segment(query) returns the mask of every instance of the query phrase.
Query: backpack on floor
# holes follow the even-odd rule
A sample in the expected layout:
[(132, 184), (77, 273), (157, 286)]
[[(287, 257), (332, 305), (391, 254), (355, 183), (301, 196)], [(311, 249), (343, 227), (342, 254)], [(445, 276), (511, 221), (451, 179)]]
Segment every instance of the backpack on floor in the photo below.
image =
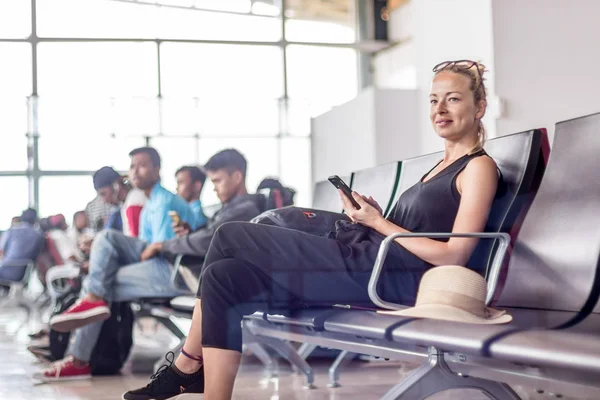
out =
[[(51, 354), (52, 362), (63, 358), (69, 344), (70, 336), (70, 332), (63, 333), (50, 329), (49, 334), (49, 349)], [(70, 288), (63, 294), (58, 297), (54, 308), (51, 315), (52, 316), (59, 314), (65, 311), (75, 303), (79, 298), (80, 288), (80, 284), (79, 284), (68, 287)]]
[(91, 355), (90, 365), (93, 375), (105, 375), (118, 374), (129, 356), (133, 343), (133, 335), (134, 315), (129, 302), (114, 302), (111, 307), (111, 317), (103, 323), (102, 329), (97, 343)]
[[(118, 374), (129, 355), (133, 342), (133, 334), (134, 315), (129, 302), (114, 302), (111, 307), (111, 317), (104, 322), (96, 345), (91, 355), (90, 364), (93, 375), (101, 375)], [(49, 334), (51, 355), (54, 361), (64, 358), (71, 336), (70, 332), (63, 333), (50, 330)], [(73, 287), (58, 298), (52, 315), (61, 314), (78, 300), (80, 291), (79, 287)]]

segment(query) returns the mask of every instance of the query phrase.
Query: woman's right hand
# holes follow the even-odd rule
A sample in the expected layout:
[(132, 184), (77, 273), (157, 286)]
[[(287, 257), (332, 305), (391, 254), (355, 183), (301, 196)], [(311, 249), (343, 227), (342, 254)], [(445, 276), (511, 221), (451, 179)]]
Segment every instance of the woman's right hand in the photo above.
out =
[(376, 228), (380, 223), (384, 219), (382, 215), (382, 209), (375, 200), (370, 197), (368, 198), (353, 191), (352, 193), (354, 200), (361, 206), (360, 210), (355, 209), (351, 202), (341, 190), (339, 190), (340, 196), (343, 203), (343, 207), (346, 214), (353, 222), (356, 222), (371, 228), (377, 229)]

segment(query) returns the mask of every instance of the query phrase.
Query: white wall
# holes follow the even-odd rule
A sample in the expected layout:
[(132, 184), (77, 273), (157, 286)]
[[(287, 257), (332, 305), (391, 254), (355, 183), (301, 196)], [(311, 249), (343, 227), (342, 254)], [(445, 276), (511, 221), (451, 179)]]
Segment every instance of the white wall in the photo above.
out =
[(418, 104), (418, 117), (421, 142), (419, 150), (420, 155), (443, 149), (443, 141), (436, 136), (430, 124), (428, 98), (433, 66), (442, 61), (448, 60), (469, 59), (482, 61), (490, 70), (486, 75), (486, 86), (490, 95), (489, 99), (490, 107), (484, 120), (491, 138), (495, 135), (494, 110), (494, 59), (492, 33), (491, 0), (414, 0), (393, 12), (388, 23), (391, 40), (405, 41), (405, 43), (378, 54), (374, 61), (376, 84), (380, 87), (391, 88), (398, 87), (398, 82), (405, 83), (399, 77), (412, 67), (414, 71), (415, 87), (419, 89)]
[(410, 158), (420, 155), (421, 139), (419, 132), (419, 125), (416, 117), (417, 113), (417, 104), (418, 94), (416, 90), (377, 90), (375, 97), (375, 123), (377, 136), (376, 141), (376, 165), (379, 165)]
[(356, 98), (340, 106), (334, 108), (330, 111), (312, 119), (312, 160), (313, 182), (322, 180), (333, 174), (346, 175), (357, 169), (367, 168), (375, 164), (376, 151), (375, 145), (374, 96), (374, 90), (370, 88), (360, 93)]
[(507, 134), (538, 127), (546, 127), (552, 136), (555, 122), (600, 111), (600, 52), (598, 48), (600, 41), (600, 1), (591, 0), (492, 0), (493, 14), (496, 83), (496, 92), (504, 103), (504, 115), (497, 122), (498, 134)]
[(420, 148), (420, 136), (418, 132), (416, 101), (417, 95), (416, 90), (383, 90), (368, 88), (356, 98), (312, 120), (313, 182), (320, 181), (333, 174), (345, 175), (355, 171), (416, 156)]

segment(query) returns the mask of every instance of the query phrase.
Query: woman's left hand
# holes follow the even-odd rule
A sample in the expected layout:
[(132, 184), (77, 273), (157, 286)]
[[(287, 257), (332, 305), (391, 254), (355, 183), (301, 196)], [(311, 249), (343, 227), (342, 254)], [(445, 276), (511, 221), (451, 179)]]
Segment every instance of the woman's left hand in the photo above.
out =
[(363, 196), (354, 191), (352, 193), (354, 200), (361, 206), (360, 210), (355, 209), (351, 202), (341, 190), (338, 190), (342, 201), (344, 210), (346, 214), (353, 221), (369, 227), (374, 228), (383, 220), (382, 212), (381, 208), (374, 199)]

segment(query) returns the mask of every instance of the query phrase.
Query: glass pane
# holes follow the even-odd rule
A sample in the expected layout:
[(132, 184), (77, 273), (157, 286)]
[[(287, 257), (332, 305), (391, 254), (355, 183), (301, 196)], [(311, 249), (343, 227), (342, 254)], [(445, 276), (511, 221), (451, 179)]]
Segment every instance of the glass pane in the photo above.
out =
[(311, 42), (348, 43), (354, 42), (356, 37), (356, 21), (355, 0), (339, 0), (335, 1), (325, 0), (294, 0), (286, 2), (286, 39), (290, 41)]
[(155, 97), (158, 91), (157, 64), (157, 51), (155, 43), (118, 43), (96, 42), (94, 43), (43, 43), (38, 46), (38, 71), (40, 96), (51, 96), (74, 97), (78, 95), (95, 95), (107, 98), (114, 97)]
[(0, 148), (0, 170), (19, 171), (24, 171), (27, 167), (27, 140), (26, 136), (27, 130), (27, 110), (25, 98), (0, 98), (0, 113), (2, 116), (0, 119), (0, 138), (2, 141)]
[(130, 163), (129, 152), (135, 148), (145, 146), (145, 140), (140, 137), (113, 136), (108, 134), (101, 136), (93, 135), (83, 131), (77, 136), (64, 136), (59, 139), (40, 137), (39, 144), (39, 164), (41, 170), (75, 170), (94, 171), (105, 165), (112, 166), (119, 171), (128, 171)]
[(200, 132), (201, 136), (276, 136), (279, 131), (279, 109), (278, 102), (274, 100), (244, 99), (235, 98), (230, 101), (225, 100), (207, 101), (199, 102), (200, 109), (197, 116), (199, 120)]
[(276, 136), (279, 132), (279, 102), (275, 100), (247, 99), (198, 99), (164, 98), (162, 112), (163, 120), (163, 133), (168, 136), (189, 135), (198, 134), (204, 137), (209, 136), (251, 136), (255, 137)]
[(143, 135), (147, 136), (159, 133), (159, 117), (158, 102), (156, 98), (118, 98), (111, 100), (112, 108), (111, 112), (112, 116), (113, 126), (112, 132), (124, 135)]
[(159, 118), (158, 103), (156, 98), (95, 98), (90, 97), (66, 98), (52, 96), (40, 98), (39, 103), (39, 132), (41, 136), (56, 138), (75, 135), (79, 137), (84, 131), (86, 135), (99, 136), (113, 133), (126, 136), (139, 135), (143, 136), (156, 135), (159, 131)]
[(161, 181), (163, 186), (172, 192), (176, 192), (176, 184), (175, 173), (181, 166), (188, 165), (198, 165), (198, 148), (197, 139), (193, 138), (156, 137), (151, 139), (150, 145), (156, 148), (161, 157)]
[[(219, 151), (229, 148), (234, 148), (241, 152), (245, 157), (247, 161), (247, 177), (246, 182), (249, 193), (254, 193), (261, 180), (268, 176), (279, 176), (279, 168), (278, 139), (223, 138), (219, 139), (203, 138), (199, 142), (199, 155), (202, 165), (213, 155)], [(209, 181), (203, 190), (201, 198), (204, 204), (209, 205), (218, 203), (218, 199), (214, 193), (214, 189), (211, 183)]]
[(190, 98), (162, 98), (162, 133), (166, 135), (191, 135), (199, 133), (199, 123), (197, 114), (199, 113), (199, 103), (198, 99)]
[(42, 217), (46, 217), (60, 213), (64, 215), (68, 224), (71, 225), (73, 214), (77, 211), (84, 210), (88, 202), (95, 198), (96, 194), (91, 176), (45, 176), (40, 178), (39, 188), (40, 192), (39, 197), (40, 201), (39, 214)]
[(114, 125), (111, 119), (112, 106), (109, 99), (89, 98), (65, 98), (54, 96), (47, 96), (45, 97), (40, 97), (38, 109), (39, 131), (41, 137), (53, 140), (68, 137), (84, 135), (88, 137), (108, 136), (113, 130)]
[(306, 137), (310, 135), (311, 131), (311, 112), (309, 103), (305, 100), (290, 100), (288, 103), (288, 131), (291, 136), (295, 136)]
[(31, 1), (19, 0), (2, 0), (0, 3), (0, 37), (5, 38), (26, 38), (30, 36), (31, 32)]
[[(145, 3), (128, 4), (122, 1), (90, 0), (38, 0), (38, 34), (42, 37), (160, 38), (266, 41), (277, 41), (281, 39), (281, 20), (279, 16), (264, 16), (202, 10), (167, 7), (158, 7), (152, 4)], [(227, 4), (220, 0), (219, 2), (213, 1), (212, 5)], [(201, 7), (199, 0), (197, 6)]]
[(213, 101), (219, 99), (226, 101), (242, 98), (265, 99), (270, 100), (280, 98), (283, 94), (283, 77), (281, 48), (274, 46), (228, 45), (212, 44), (163, 43), (161, 47), (161, 82), (163, 94), (167, 97), (195, 97), (205, 101)]
[(327, 111), (333, 106), (339, 105), (354, 98), (357, 94), (358, 79), (357, 72), (357, 55), (355, 50), (351, 49), (323, 47), (317, 46), (291, 45), (287, 47), (288, 77), (288, 91), (290, 97), (296, 101), (308, 100), (310, 115), (314, 117)]
[[(27, 43), (0, 43), (0, 58), (2, 61), (0, 64), (0, 91), (2, 96), (8, 96), (12, 95), (25, 97), (30, 95), (32, 90), (32, 77), (31, 46)], [(0, 30), (2, 27), (2, 6), (0, 6)]]
[(303, 207), (310, 207), (312, 203), (311, 162), (311, 152), (310, 139), (306, 138), (283, 138), (281, 145), (281, 157), (282, 163), (281, 180), (283, 184), (296, 190), (295, 205)]
[(25, 177), (0, 177), (0, 192), (5, 194), (10, 193), (10, 195), (3, 196), (2, 203), (2, 207), (0, 207), (0, 230), (5, 230), (9, 228), (11, 224), (11, 219), (16, 216), (20, 216), (23, 210), (28, 209), (28, 179)]

